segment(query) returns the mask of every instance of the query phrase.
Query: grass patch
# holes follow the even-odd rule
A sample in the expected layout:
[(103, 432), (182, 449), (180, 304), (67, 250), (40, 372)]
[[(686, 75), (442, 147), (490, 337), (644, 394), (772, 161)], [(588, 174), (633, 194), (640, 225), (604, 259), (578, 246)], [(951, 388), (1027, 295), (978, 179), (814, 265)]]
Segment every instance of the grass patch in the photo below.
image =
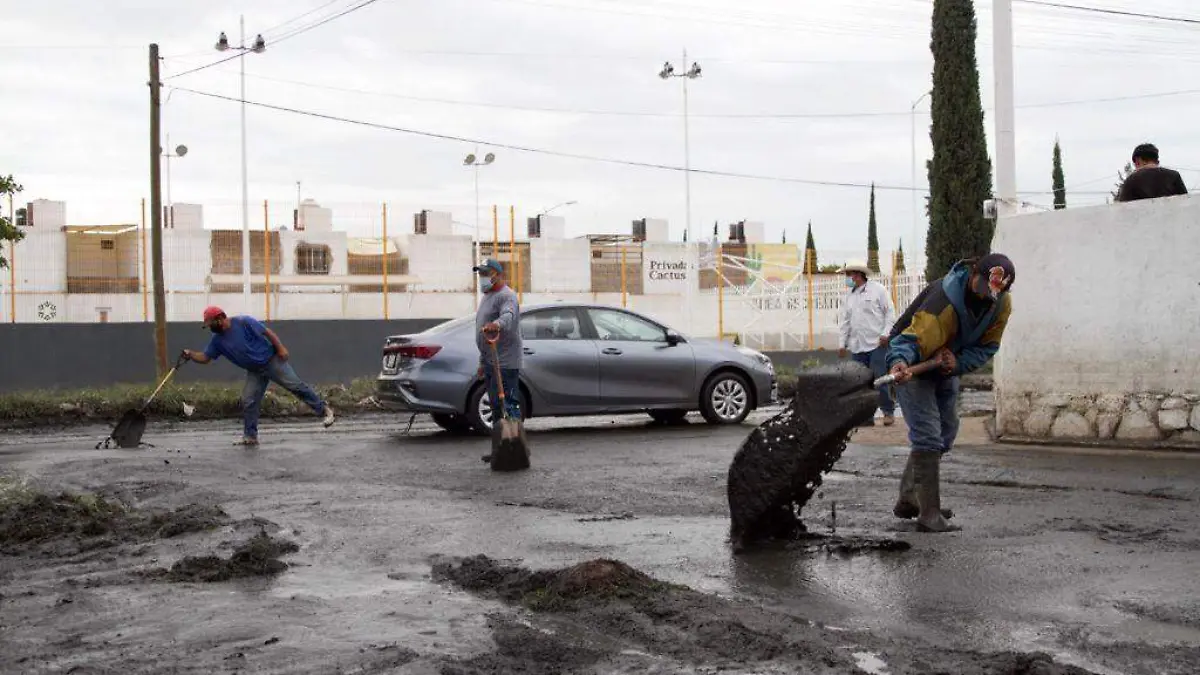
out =
[[(139, 408), (153, 391), (154, 385), (116, 385), (112, 387), (74, 390), (43, 390), (0, 394), (0, 428), (63, 424), (102, 420), (115, 420), (127, 410)], [(240, 417), (242, 384), (224, 383), (170, 384), (162, 390), (149, 407), (147, 414), (152, 416), (200, 419)], [(361, 378), (346, 385), (316, 386), (317, 391), (336, 411), (345, 412), (375, 408), (370, 401), (375, 385), (372, 378)], [(276, 386), (271, 386), (263, 402), (262, 413), (265, 418), (312, 414), (307, 407), (290, 394)]]

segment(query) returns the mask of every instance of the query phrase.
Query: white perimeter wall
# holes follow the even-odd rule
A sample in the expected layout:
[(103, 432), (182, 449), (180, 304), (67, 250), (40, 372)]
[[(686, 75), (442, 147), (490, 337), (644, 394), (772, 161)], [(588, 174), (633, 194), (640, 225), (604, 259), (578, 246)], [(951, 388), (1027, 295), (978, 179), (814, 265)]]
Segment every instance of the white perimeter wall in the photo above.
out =
[[(1014, 310), (996, 361), (999, 428), (1014, 435), (1165, 440), (1191, 430), (1187, 412), (1200, 393), (1200, 198), (1180, 197), (1015, 216), (999, 221), (992, 249), (1010, 255), (1018, 272), (1013, 290)], [(1182, 411), (1164, 417), (1166, 410)]]

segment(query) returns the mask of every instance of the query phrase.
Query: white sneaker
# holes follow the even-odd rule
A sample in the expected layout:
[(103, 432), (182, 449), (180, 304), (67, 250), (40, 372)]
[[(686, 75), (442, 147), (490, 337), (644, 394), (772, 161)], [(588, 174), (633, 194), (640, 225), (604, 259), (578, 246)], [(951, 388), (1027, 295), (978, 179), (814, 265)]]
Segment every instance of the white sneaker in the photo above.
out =
[(335, 415), (333, 410), (330, 406), (326, 405), (326, 408), (322, 422), (324, 427), (327, 428), (333, 425), (335, 421)]

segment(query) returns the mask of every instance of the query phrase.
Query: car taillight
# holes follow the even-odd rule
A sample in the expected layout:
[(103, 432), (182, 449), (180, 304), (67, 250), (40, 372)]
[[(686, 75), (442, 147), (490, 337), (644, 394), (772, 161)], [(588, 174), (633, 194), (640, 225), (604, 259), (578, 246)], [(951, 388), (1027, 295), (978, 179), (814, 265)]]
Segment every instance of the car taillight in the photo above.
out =
[(396, 354), (400, 357), (427, 360), (432, 358), (441, 350), (441, 346), (433, 345), (394, 345), (385, 347), (384, 354)]

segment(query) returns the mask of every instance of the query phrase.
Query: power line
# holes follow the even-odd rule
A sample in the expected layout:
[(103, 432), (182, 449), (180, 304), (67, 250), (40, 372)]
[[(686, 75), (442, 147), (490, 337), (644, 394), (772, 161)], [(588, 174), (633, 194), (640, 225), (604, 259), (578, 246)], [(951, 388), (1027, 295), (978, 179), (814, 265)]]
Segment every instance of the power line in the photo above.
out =
[(162, 78), (164, 80), (173, 79), (197, 72), (213, 67), (244, 56), (244, 52), (240, 50), (230, 56), (218, 60), (213, 62)]
[[(302, 27), (293, 30), (273, 40), (271, 44), (277, 44), (291, 38), (330, 22), (374, 3), (379, 0), (364, 0), (361, 2), (343, 11)], [(239, 49), (238, 52), (228, 57), (163, 78), (165, 80), (177, 78), (213, 67), (244, 56), (245, 50)]]
[(332, 15), (314, 23), (301, 27), (274, 39), (271, 43), (276, 44), (292, 38), (354, 12), (364, 8), (380, 0), (363, 0), (362, 2), (338, 13)]
[(345, 0), (330, 0), (317, 7), (283, 22), (270, 27), (260, 32), (265, 36), (270, 36), (272, 33), (281, 28), (297, 22), (330, 6)]
[(1195, 25), (1200, 25), (1200, 19), (1160, 15), (1108, 8), (1103, 8), (1062, 3), (1043, 0), (1013, 0), (1017, 2), (1030, 5), (1109, 15), (1137, 18), (1168, 22)]
[[(682, 117), (681, 113), (568, 108), (517, 105), (417, 96), (315, 83), (258, 75), (246, 74), (251, 78), (309, 88), (430, 103), (535, 112), (604, 116), (665, 118)], [(832, 119), (894, 117), (910, 117), (912, 110), (904, 111), (813, 112), (809, 113), (690, 113), (689, 117), (719, 119)], [(1199, 94), (1200, 89), (1164, 92), (1016, 105), (1018, 109), (1057, 107), (1088, 104), (1126, 101)], [(931, 114), (927, 110), (918, 111), (923, 117)]]
[[(620, 165), (680, 172), (689, 171), (695, 174), (826, 187), (869, 188), (871, 183), (860, 183), (772, 176), (693, 168), (689, 169), (673, 165), (557, 151), (426, 131), (395, 126), (253, 101), (180, 87), (170, 87), (176, 90), (204, 97), (249, 105), (319, 119), (425, 137), (542, 155)], [(877, 190), (909, 192), (926, 190), (914, 187), (889, 185), (874, 183)]]

